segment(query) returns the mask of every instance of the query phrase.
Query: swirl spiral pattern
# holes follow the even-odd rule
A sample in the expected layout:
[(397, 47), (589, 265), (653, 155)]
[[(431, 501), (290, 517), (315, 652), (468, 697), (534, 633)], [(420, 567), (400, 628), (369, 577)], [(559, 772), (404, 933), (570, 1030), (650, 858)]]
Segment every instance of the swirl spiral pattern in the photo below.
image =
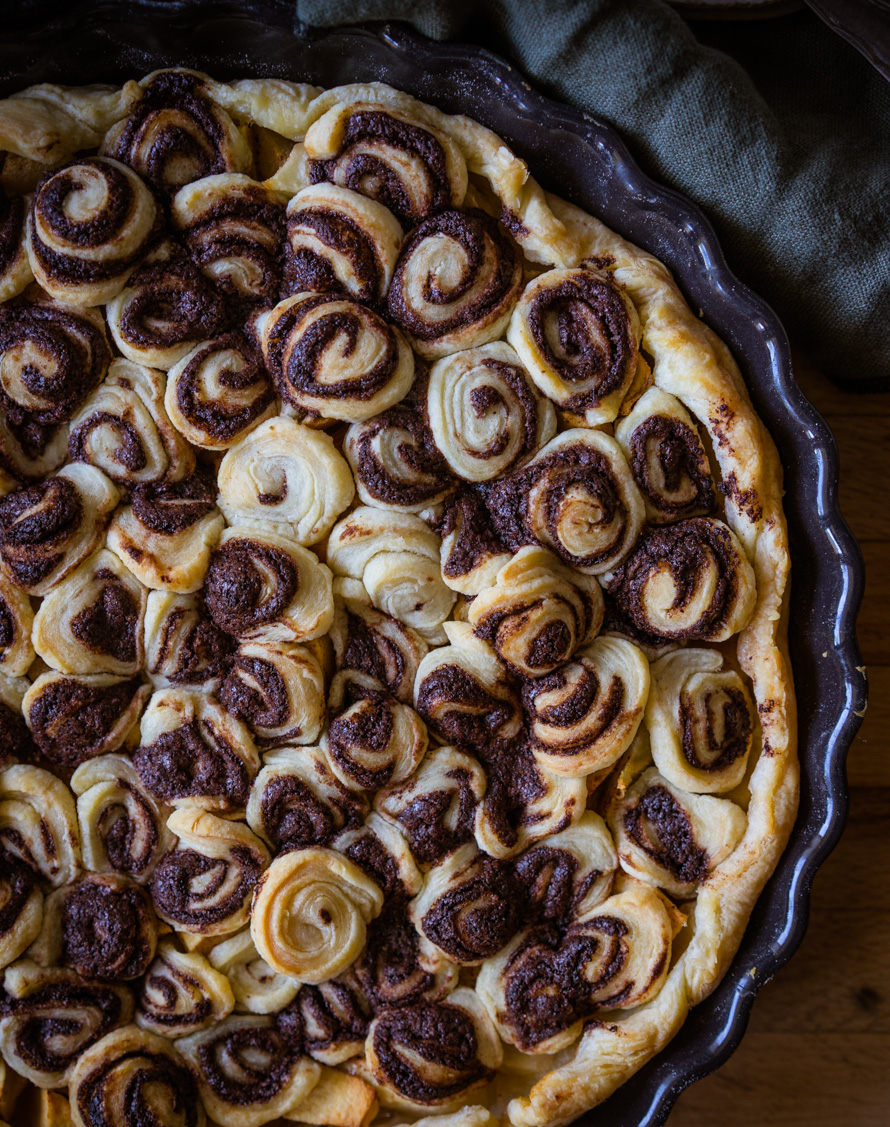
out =
[(0, 968), (7, 966), (19, 957), (37, 936), (41, 927), (43, 908), (43, 894), (37, 882), (37, 875), (32, 868), (0, 846)]
[(403, 703), (411, 703), (417, 670), (421, 661), (428, 651), (428, 645), (416, 631), (360, 599), (344, 596), (335, 598), (335, 612), (330, 634), (339, 669), (352, 670), (375, 678), (397, 699)]
[(422, 884), (422, 877), (406, 840), (397, 825), (387, 821), (375, 812), (371, 812), (361, 826), (341, 832), (331, 843), (332, 847), (345, 855), (380, 886), (388, 902), (399, 901), (412, 897), (418, 893)]
[(585, 810), (577, 822), (559, 833), (541, 839), (524, 851), (514, 862), (515, 879), (523, 894), (524, 918), (542, 922), (563, 920), (584, 915), (608, 897), (618, 863), (615, 847), (605, 822), (593, 811)]
[(209, 960), (213, 967), (224, 974), (234, 996), (236, 1012), (263, 1014), (277, 1013), (292, 1003), (300, 989), (300, 983), (273, 970), (257, 953), (249, 929), (218, 942), (209, 953)]
[(201, 687), (210, 692), (217, 692), (229, 667), (230, 659), (235, 649), (235, 641), (211, 621), (199, 596), (175, 594), (154, 590), (148, 595), (145, 618), (145, 636), (146, 672), (156, 688), (175, 686)]
[(302, 293), (284, 299), (258, 321), (266, 364), (282, 400), (306, 416), (352, 421), (367, 419), (394, 405), (408, 393), (415, 376), (414, 354), (399, 329), (387, 323), (375, 312), (347, 295)]
[(229, 712), (243, 721), (252, 730), (257, 748), (276, 747), (286, 743), (311, 744), (319, 737), (325, 717), (324, 677), (317, 659), (304, 647), (282, 644), (243, 643), (232, 657), (232, 665), (220, 689), (220, 701)]
[(4, 188), (0, 187), (0, 302), (5, 302), (16, 296), (34, 279), (26, 251), (25, 236), (27, 208), (26, 201), (22, 196), (10, 195)]
[(369, 924), (366, 945), (354, 968), (355, 977), (375, 1014), (412, 1005), (421, 1001), (438, 1001), (458, 985), (459, 968), (418, 931), (407, 916), (403, 902), (397, 899), (386, 904), (380, 916)]
[(511, 561), (512, 555), (494, 531), (489, 513), (479, 493), (471, 489), (464, 489), (445, 501), (441, 516), (435, 526), (442, 538), (441, 563), (443, 581), (453, 590), (474, 597), (495, 583), (500, 569)]
[(387, 314), (404, 331), (416, 352), (427, 359), (492, 342), (502, 334), (522, 287), (522, 268), (517, 250), (495, 220), (480, 210), (442, 212), (425, 220), (405, 239), (387, 296)]
[(155, 957), (140, 984), (135, 1019), (138, 1025), (149, 1032), (172, 1039), (196, 1032), (216, 1024), (230, 1014), (236, 1001), (228, 979), (211, 965), (204, 956), (196, 952), (181, 952), (171, 939), (162, 939)]
[(76, 809), (70, 792), (63, 782), (48, 771), (28, 764), (13, 764), (0, 771), (0, 850), (5, 860), (17, 859), (44, 881), (57, 888), (73, 880), (81, 864), (81, 844), (78, 832)]
[(307, 1053), (315, 1060), (325, 1065), (334, 1066), (360, 1054), (363, 1050), (370, 1019), (367, 1003), (357, 989), (344, 979), (333, 979), (316, 986), (304, 986), (300, 991), (296, 1002), (304, 1032), (304, 1042)]

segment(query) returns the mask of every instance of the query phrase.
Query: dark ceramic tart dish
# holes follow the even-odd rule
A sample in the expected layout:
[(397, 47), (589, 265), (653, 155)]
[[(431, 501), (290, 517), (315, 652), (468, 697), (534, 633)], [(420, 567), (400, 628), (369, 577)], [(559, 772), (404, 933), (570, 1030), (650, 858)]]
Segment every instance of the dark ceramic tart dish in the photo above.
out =
[[(798, 817), (773, 875), (757, 899), (735, 957), (716, 988), (691, 1010), (679, 1030), (644, 1066), (578, 1123), (655, 1125), (664, 1121), (681, 1089), (721, 1065), (740, 1042), (756, 992), (794, 952), (806, 928), (811, 878), (839, 839), (846, 813), (844, 757), (865, 708), (865, 687), (853, 630), (862, 590), (862, 560), (837, 506), (837, 454), (829, 429), (794, 383), (787, 339), (773, 312), (730, 273), (708, 222), (689, 202), (643, 176), (613, 129), (534, 92), (505, 62), (475, 47), (432, 43), (399, 26), (357, 28), (321, 34), (295, 27), (288, 4), (268, 2), (206, 5), (137, 3), (96, 4), (71, 19), (61, 3), (24, 4), (0, 41), (0, 96), (38, 82), (119, 84), (162, 67), (190, 67), (223, 82), (248, 75), (279, 78), (326, 87), (380, 81), (449, 113), (465, 115), (496, 133), (526, 162), (539, 182), (668, 266), (690, 306), (730, 348), (757, 412), (781, 453), (793, 581), (786, 609), (788, 645), (797, 702), (801, 787)], [(238, 547), (232, 527), (210, 563), (207, 600), (223, 599), (212, 579)], [(229, 672), (219, 696), (230, 712), (247, 716), (242, 679)], [(184, 806), (167, 823), (183, 842), (206, 831)], [(114, 878), (96, 876), (90, 893), (95, 903), (119, 903), (122, 893)], [(221, 628), (241, 641), (235, 658), (221, 641), (220, 669), (253, 660), (241, 630)], [(287, 881), (298, 882), (313, 859), (300, 850), (275, 858), (289, 867)], [(117, 1056), (146, 1048), (129, 1025), (113, 1034)], [(481, 593), (468, 611), (478, 636), (496, 646), (497, 623), (486, 636)], [(343, 520), (327, 545), (328, 564), (348, 557)], [(266, 732), (254, 715), (251, 727), (260, 750), (289, 742), (280, 733)], [(252, 931), (259, 948), (259, 911), (273, 898), (268, 879), (254, 899)], [(164, 497), (163, 504), (213, 505), (197, 484), (187, 497)], [(264, 442), (292, 441), (274, 432), (295, 425), (283, 417), (263, 424)], [(162, 880), (163, 860), (149, 884), (156, 906), (172, 893)], [(509, 526), (512, 501), (505, 495), (499, 511), (496, 485), (485, 502)], [(161, 1042), (155, 1066), (173, 1075), (181, 1066)], [(142, 888), (132, 885), (130, 915), (152, 911)], [(633, 581), (618, 568), (605, 581), (614, 593)], [(133, 683), (128, 706), (138, 714), (148, 690)], [(646, 534), (651, 555), (670, 534), (669, 526)], [(744, 507), (733, 477), (720, 486), (731, 503)], [(134, 976), (85, 965), (79, 972), (111, 979)], [(412, 332), (390, 289), (389, 315)], [(425, 719), (438, 714), (421, 693), (413, 702)], [(78, 1064), (71, 1085), (93, 1083), (86, 1065)], [(261, 843), (253, 864), (258, 873), (270, 860)], [(115, 501), (97, 494), (94, 505), (113, 508)], [(568, 224), (576, 213), (552, 205)], [(286, 1024), (278, 1023), (276, 1036), (288, 1037)], [(230, 526), (236, 504), (223, 509)], [(228, 724), (221, 708), (212, 723)], [(769, 709), (760, 701), (765, 733)], [(242, 807), (251, 788), (235, 796)], [(241, 851), (252, 849), (246, 829)], [(507, 337), (519, 350), (520, 333)], [(221, 466), (219, 486), (228, 501)], [(263, 956), (275, 966), (273, 948)], [(411, 343), (423, 352), (422, 335)], [(572, 421), (573, 404), (562, 404)], [(587, 426), (603, 421), (588, 414)]]

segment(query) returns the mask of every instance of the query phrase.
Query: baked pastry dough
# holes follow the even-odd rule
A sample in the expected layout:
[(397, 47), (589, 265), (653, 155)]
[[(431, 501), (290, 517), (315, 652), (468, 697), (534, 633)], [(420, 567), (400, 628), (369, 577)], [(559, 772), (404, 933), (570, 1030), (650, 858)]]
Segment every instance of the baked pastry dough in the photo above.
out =
[(10, 765), (0, 772), (0, 847), (6, 860), (18, 859), (50, 886), (56, 888), (73, 880), (81, 866), (81, 844), (76, 811), (71, 793), (62, 781), (42, 768), (23, 763)]
[(224, 974), (234, 996), (236, 1012), (245, 1012), (261, 1014), (278, 1013), (292, 1002), (300, 989), (301, 983), (272, 969), (258, 954), (248, 928), (232, 936), (224, 939), (215, 945), (209, 953), (210, 964)]
[(176, 685), (202, 687), (208, 691), (217, 691), (227, 671), (230, 658), (236, 647), (236, 642), (210, 619), (200, 596), (193, 594), (174, 594), (162, 591), (151, 591), (146, 602), (145, 625), (145, 665), (147, 673), (156, 689)]
[(303, 1028), (304, 1043), (307, 1053), (322, 1065), (332, 1066), (340, 1064), (362, 1053), (370, 1021), (368, 1004), (355, 986), (342, 979), (332, 979), (318, 986), (303, 986), (299, 992), (296, 1004)]
[(143, 977), (136, 1000), (135, 1022), (149, 1032), (171, 1039), (197, 1032), (216, 1024), (231, 1013), (236, 1001), (227, 976), (212, 966), (205, 956), (197, 952), (180, 952), (171, 938), (164, 938), (159, 943), (156, 956)]
[(335, 598), (335, 610), (330, 632), (339, 669), (350, 669), (374, 677), (402, 703), (412, 703), (417, 670), (429, 647), (424, 639), (410, 627), (370, 605), (370, 599), (362, 587), (362, 598), (352, 597), (344, 593)]
[(10, 194), (4, 189), (0, 187), (0, 301), (5, 302), (19, 293), (34, 279), (28, 258), (25, 242), (25, 229), (27, 210), (27, 200), (20, 195)]
[(309, 650), (301, 646), (284, 644), (241, 643), (231, 660), (231, 667), (221, 687), (220, 698), (225, 709), (248, 725), (258, 748), (276, 747), (286, 743), (309, 744), (315, 742), (321, 731), (325, 717), (324, 676), (318, 661)]

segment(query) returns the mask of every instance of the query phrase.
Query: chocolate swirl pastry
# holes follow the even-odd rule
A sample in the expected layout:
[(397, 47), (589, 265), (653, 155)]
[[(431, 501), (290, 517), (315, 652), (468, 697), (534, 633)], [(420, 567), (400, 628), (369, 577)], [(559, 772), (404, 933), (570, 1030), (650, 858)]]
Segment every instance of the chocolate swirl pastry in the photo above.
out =
[(587, 574), (599, 574), (613, 568), (627, 555), (641, 532), (645, 507), (619, 444), (602, 431), (575, 429), (560, 433), (539, 452), (526, 467), (498, 480), (487, 492), (487, 504), (496, 529), (512, 550), (535, 541), (550, 549), (566, 563)]
[(440, 1002), (418, 1002), (410, 1006), (385, 1011), (376, 1018), (370, 1027), (366, 1044), (367, 1065), (376, 1085), (382, 1107), (411, 1110), (448, 1110), (460, 1107), (468, 1094), (489, 1082), (503, 1061), (502, 1047), (490, 1018), (473, 990), (459, 987)]
[(288, 1035), (272, 1017), (257, 1015), (232, 1015), (210, 1029), (179, 1040), (175, 1046), (188, 1062), (199, 1089), (203, 1104), (214, 1121), (236, 1127), (253, 1127), (270, 1122), (294, 1111), (317, 1084), (321, 1067), (303, 1054), (301, 1038)]
[[(23, 298), (0, 306), (0, 380), (3, 410), (8, 424), (13, 428), (52, 427), (68, 421), (83, 401), (105, 376), (111, 357), (101, 314), (96, 310), (73, 307), (45, 298), (34, 300)], [(23, 474), (30, 468), (23, 462), (19, 469)]]
[(517, 249), (495, 220), (480, 210), (444, 211), (427, 219), (408, 235), (401, 251), (387, 296), (387, 315), (404, 331), (414, 349), (424, 358), (435, 358), (493, 341), (502, 335), (522, 287), (522, 267)]
[(120, 874), (89, 874), (74, 882), (57, 889), (46, 898), (41, 932), (28, 951), (40, 965), (66, 965), (82, 977), (114, 981), (135, 979), (142, 975), (153, 958), (157, 942), (157, 922), (147, 891)]
[(641, 328), (636, 309), (626, 293), (609, 272), (584, 268), (565, 270), (553, 268), (528, 283), (514, 312), (507, 335), (541, 392), (563, 409), (576, 425), (596, 426), (614, 420), (637, 369)]
[(34, 619), (33, 641), (36, 652), (49, 666), (64, 673), (135, 675), (143, 665), (143, 623), (147, 591), (112, 552), (102, 549), (81, 564), (43, 599)]
[(294, 1004), (302, 1024), (305, 1051), (315, 1060), (324, 1065), (335, 1066), (362, 1053), (371, 1018), (367, 1001), (347, 978), (330, 980), (317, 986), (302, 986)]
[(409, 114), (373, 103), (355, 102), (336, 104), (309, 127), (304, 141), (312, 183), (330, 182), (353, 190), (382, 203), (408, 227), (445, 208), (461, 206), (467, 187), (466, 163), (457, 145), (445, 132)]
[(453, 590), (465, 595), (474, 596), (495, 583), (500, 569), (511, 561), (512, 554), (494, 532), (490, 515), (478, 490), (464, 489), (445, 501), (441, 514), (434, 525), (442, 538), (441, 563), (443, 581)]
[(383, 299), (389, 287), (403, 237), (401, 225), (389, 210), (381, 204), (352, 190), (329, 183), (319, 183), (300, 190), (290, 201), (287, 208), (287, 239), (285, 261), (285, 285), (287, 293), (322, 292), (345, 292), (360, 301), (375, 304)]
[(565, 830), (536, 842), (516, 859), (513, 866), (514, 880), (519, 887), (524, 921), (547, 922), (579, 917), (600, 904), (609, 894), (618, 863), (615, 846), (603, 820), (593, 811), (585, 810), (577, 822)]
[(224, 974), (234, 996), (236, 1012), (246, 1012), (260, 1014), (277, 1013), (292, 1003), (301, 987), (300, 983), (291, 978), (274, 971), (258, 953), (253, 942), (249, 929), (244, 930), (216, 944), (209, 953), (209, 959), (212, 966)]
[(45, 595), (86, 558), (99, 544), (110, 515), (119, 498), (118, 488), (99, 470), (88, 465), (67, 465), (55, 476), (39, 483), (17, 489), (0, 500), (0, 564), (13, 584), (32, 595)]
[(74, 799), (65, 784), (48, 771), (28, 764), (13, 764), (0, 771), (0, 851), (6, 861), (19, 860), (40, 879), (55, 888), (72, 881), (80, 868), (81, 850)]
[[(40, 932), (43, 909), (43, 894), (38, 885), (37, 875), (32, 868), (0, 845), (0, 969), (18, 959)], [(2, 1022), (0, 1022), (0, 1043), (2, 1043)]]
[(269, 853), (261, 841), (243, 823), (227, 820), (195, 807), (182, 807), (171, 814), (166, 825), (179, 838), (177, 847), (162, 858), (151, 879), (150, 890), (158, 916), (177, 930), (203, 936), (226, 935), (242, 929), (248, 921), (250, 913), (250, 899), (263, 871), (269, 865)]
[(60, 967), (44, 968), (29, 959), (23, 959), (7, 969), (3, 977), (2, 1002), (0, 1009), (0, 1048), (8, 1065), (40, 1088), (64, 1087), (70, 1081), (74, 1067), (83, 1053), (111, 1031), (131, 1020), (133, 1009), (132, 995), (126, 985), (85, 980), (72, 970)]
[(249, 172), (251, 165), (251, 153), (245, 137), (224, 109), (210, 100), (200, 74), (175, 68), (156, 72), (142, 82), (142, 96), (125, 118), (111, 128), (104, 139), (103, 151), (132, 167), (161, 193), (169, 196), (191, 181), (226, 171)]
[(38, 753), (22, 715), (21, 707), (24, 696), (31, 683), (24, 677), (11, 676), (0, 668), (0, 769), (17, 759), (32, 760)]
[(386, 322), (381, 316), (348, 295), (303, 293), (286, 298), (256, 321), (266, 364), (282, 400), (303, 415), (352, 422), (367, 419), (394, 405), (408, 393), (415, 375), (414, 354), (399, 329)]
[(450, 613), (456, 596), (442, 581), (439, 564), (440, 544), (438, 536), (418, 517), (410, 513), (380, 511), (365, 505), (353, 510), (333, 528), (327, 546), (327, 560), (334, 574), (360, 580), (374, 607), (408, 625), (429, 642), (436, 643), (446, 640), (442, 624)]
[(153, 797), (167, 804), (230, 811), (246, 805), (251, 789), (251, 784), (260, 767), (259, 755), (247, 727), (207, 693), (196, 689), (168, 688), (154, 692), (142, 717), (140, 744), (133, 754), (133, 762), (142, 784)]
[(175, 843), (165, 824), (170, 810), (156, 802), (144, 788), (131, 761), (123, 755), (105, 755), (86, 761), (77, 768), (71, 778), (71, 789), (77, 797), (77, 811), (84, 867), (91, 871), (101, 873), (119, 873), (142, 884), (149, 880), (157, 862)]
[(280, 416), (266, 421), (231, 447), (220, 464), (218, 475), (220, 506), (230, 524), (242, 524), (280, 533), (305, 546), (314, 544), (328, 535), (337, 518), (351, 503), (355, 490), (349, 468), (328, 435), (309, 428), (287, 417)]
[(215, 969), (203, 955), (197, 952), (181, 952), (170, 938), (160, 940), (156, 956), (143, 977), (137, 998), (135, 1021), (141, 1028), (163, 1037), (173, 1039), (214, 1026), (230, 1014), (236, 1001), (227, 977)]
[(166, 382), (165, 407), (173, 425), (193, 445), (211, 450), (224, 450), (235, 444), (260, 423), (276, 412), (277, 397), (258, 350), (245, 334), (232, 332), (201, 343), (170, 368)]
[(522, 721), (518, 692), (513, 681), (488, 645), (476, 637), (470, 623), (454, 621), (444, 625), (450, 644), (435, 648), (420, 663), (415, 684), (415, 707), (426, 722), (443, 740), (472, 750), (484, 747), (492, 749), (514, 741), (520, 733)]
[(658, 994), (668, 974), (673, 928), (667, 907), (658, 893), (641, 885), (613, 896), (567, 925), (543, 924), (519, 935), (507, 948), (481, 967), (475, 988), (503, 1040), (526, 1053), (553, 1053), (565, 1048), (579, 1037), (584, 1022), (599, 1012), (635, 1007)]
[(251, 913), (251, 935), (259, 953), (274, 970), (308, 984), (316, 985), (340, 974), (352, 964), (365, 946), (367, 924), (381, 912), (383, 895), (379, 887), (342, 854), (320, 846), (285, 853), (274, 860), (259, 885)]
[(677, 519), (709, 514), (714, 509), (715, 495), (708, 460), (700, 435), (690, 414), (676, 397), (654, 386), (644, 393), (627, 416), (616, 423), (615, 436), (624, 451), (644, 500), (648, 522), (661, 524)]
[(249, 727), (259, 748), (277, 747), (286, 743), (311, 744), (319, 737), (325, 718), (324, 676), (318, 660), (302, 646), (280, 644), (243, 643), (232, 656), (232, 664), (220, 690), (220, 700), (225, 708)]
[(382, 817), (395, 823), (408, 841), (412, 853), (421, 866), (430, 866), (443, 859), (448, 853), (472, 839), (476, 809), (485, 792), (486, 776), (478, 760), (453, 747), (438, 747), (429, 751), (416, 771), (406, 780), (380, 791), (374, 799), (374, 808)]
[(275, 191), (240, 173), (224, 173), (207, 177), (183, 187), (178, 191), (171, 204), (172, 218), (193, 260), (203, 274), (221, 291), (237, 301), (271, 304), (277, 299), (281, 283), (286, 194)]
[(629, 556), (616, 568), (604, 575), (604, 585), (635, 627), (644, 634), (662, 641), (724, 641), (745, 627), (751, 617), (756, 599), (756, 583), (754, 573), (737, 538), (728, 526), (713, 518), (691, 518), (666, 527), (647, 529)]
[(547, 675), (524, 683), (522, 694), (529, 730), (529, 744), (539, 764), (557, 775), (584, 776), (610, 768), (629, 747), (641, 723), (650, 686), (649, 664), (641, 650), (630, 642), (618, 637), (599, 637), (577, 655), (575, 659)]
[(376, 609), (362, 599), (350, 597), (344, 593), (335, 597), (335, 612), (330, 632), (338, 667), (343, 670), (353, 670), (375, 678), (397, 699), (403, 703), (412, 703), (416, 674), (421, 661), (428, 651), (428, 645), (418, 633), (396, 619)]
[(480, 852), (474, 842), (455, 851), (426, 874), (422, 890), (410, 905), (410, 917), (427, 939), (450, 960), (462, 966), (476, 966), (501, 950), (519, 930), (523, 913), (522, 892), (511, 865)]
[(206, 1121), (197, 1086), (184, 1063), (168, 1040), (129, 1024), (105, 1036), (82, 1055), (71, 1073), (69, 1091), (74, 1127), (127, 1127), (135, 1123), (149, 1127), (162, 1127), (170, 1122), (180, 1127), (203, 1127)]
[(25, 232), (27, 205), (23, 196), (8, 194), (4, 188), (0, 187), (0, 302), (6, 302), (22, 291), (34, 279), (28, 258), (25, 243)]
[(223, 298), (197, 269), (180, 248), (171, 242), (164, 242), (128, 279), (126, 285), (107, 305), (106, 312), (109, 330), (120, 352), (130, 361), (166, 371), (181, 360), (199, 344), (227, 329), (230, 316)]
[(77, 306), (103, 305), (120, 293), (130, 275), (158, 239), (162, 220), (151, 191), (127, 166), (107, 157), (86, 157), (47, 172), (36, 186), (28, 218), (27, 247), (31, 268), (38, 283), (52, 298)]
[(687, 900), (694, 896), (698, 886), (740, 844), (747, 827), (747, 818), (743, 810), (730, 800), (690, 793), (672, 784), (654, 767), (649, 767), (621, 794), (619, 790), (612, 794), (606, 810), (609, 825), (614, 836), (622, 868), (633, 877), (663, 889), (672, 896)]
[(225, 523), (215, 504), (214, 490), (202, 476), (195, 475), (176, 482), (158, 482), (138, 486), (130, 491), (130, 504), (117, 509), (108, 530), (107, 545), (146, 587), (162, 591), (191, 593), (199, 590), (204, 580), (212, 550), (218, 542)]
[(175, 686), (200, 687), (209, 692), (217, 692), (228, 670), (236, 642), (209, 619), (200, 596), (192, 594), (183, 595), (153, 590), (148, 596), (145, 617), (145, 666), (147, 674), (156, 688)]
[[(26, 673), (34, 660), (35, 654), (32, 638), (34, 615), (33, 607), (29, 597), (0, 570), (0, 675), (10, 679), (17, 678)], [(0, 737), (0, 763), (4, 751)]]
[(601, 589), (595, 578), (583, 575), (566, 567), (550, 552), (537, 546), (529, 546), (519, 550), (499, 572), (493, 586), (482, 591), (470, 604), (467, 617), (476, 636), (489, 643), (510, 671), (519, 676), (534, 677), (551, 672), (574, 655), (577, 649), (593, 638), (602, 623), (603, 603)]
[(372, 811), (360, 827), (342, 831), (331, 843), (331, 847), (341, 852), (380, 886), (387, 900), (411, 898), (419, 892), (423, 879), (406, 840), (399, 828)]
[(437, 448), (423, 412), (403, 402), (381, 414), (351, 425), (346, 436), (343, 449), (354, 475), (359, 496), (363, 503), (381, 509), (416, 513), (443, 500), (456, 488), (447, 464)]
[(439, 1001), (458, 986), (460, 968), (434, 946), (413, 924), (408, 916), (404, 900), (398, 896), (386, 903), (380, 915), (369, 925), (366, 945), (354, 968), (355, 977), (375, 1014), (425, 1001)]
[(390, 783), (398, 783), (414, 772), (427, 750), (428, 738), (425, 726), (413, 709), (396, 701), (378, 682), (364, 674), (342, 671), (335, 676), (329, 694), (330, 722), (322, 744), (328, 755), (332, 769), (345, 785), (357, 786), (369, 791), (376, 791)]
[(427, 397), (427, 410), (435, 443), (454, 474), (466, 481), (477, 483), (498, 477), (534, 453), (556, 435), (556, 418), (552, 404), (537, 393), (513, 349), (504, 342), (496, 342), (441, 358), (431, 367)]
[(170, 422), (164, 405), (165, 381), (161, 372), (119, 358), (112, 362), (106, 379), (72, 418), (69, 442), (69, 456), (72, 462), (83, 462), (96, 466), (119, 485), (131, 488), (148, 483), (178, 481), (192, 473), (195, 465), (194, 453)]
[(247, 808), (247, 820), (252, 829), (278, 852), (329, 845), (336, 834), (359, 825), (368, 809), (366, 798), (357, 789), (346, 786), (333, 774), (328, 757), (321, 748), (285, 748), (266, 753), (263, 766), (252, 788)]
[(674, 785), (694, 793), (722, 793), (732, 790), (744, 779), (753, 738), (755, 710), (749, 689), (739, 673), (732, 669), (725, 669), (722, 654), (712, 649), (684, 649), (661, 658), (652, 665), (652, 687), (646, 709), (646, 725), (649, 731), (653, 758), (660, 772)]
[(209, 563), (204, 591), (206, 606), (211, 618), (221, 630), (241, 639), (271, 643), (308, 641), (323, 636), (333, 620), (333, 601), (331, 572), (313, 553), (285, 536), (234, 527), (225, 530)]
[(49, 672), (40, 675), (25, 694), (22, 705), (25, 720), (36, 744), (45, 758), (56, 768), (72, 770), (89, 758), (117, 750), (124, 742), (136, 723), (151, 689), (137, 678), (127, 679), (108, 674), (76, 675)]

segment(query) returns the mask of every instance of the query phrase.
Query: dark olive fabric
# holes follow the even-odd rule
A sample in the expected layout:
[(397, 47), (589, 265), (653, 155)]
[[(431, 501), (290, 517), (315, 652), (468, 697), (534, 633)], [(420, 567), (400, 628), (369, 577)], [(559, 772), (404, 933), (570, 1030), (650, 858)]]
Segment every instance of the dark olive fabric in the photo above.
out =
[(646, 172), (695, 200), (713, 222), (734, 271), (774, 305), (792, 336), (845, 387), (874, 390), (890, 384), (890, 83), (808, 10), (771, 20), (686, 22), (662, 0), (297, 0), (298, 20), (319, 27), (382, 19), (403, 19), (428, 36), (478, 42), (511, 60), (536, 86), (617, 126)]

